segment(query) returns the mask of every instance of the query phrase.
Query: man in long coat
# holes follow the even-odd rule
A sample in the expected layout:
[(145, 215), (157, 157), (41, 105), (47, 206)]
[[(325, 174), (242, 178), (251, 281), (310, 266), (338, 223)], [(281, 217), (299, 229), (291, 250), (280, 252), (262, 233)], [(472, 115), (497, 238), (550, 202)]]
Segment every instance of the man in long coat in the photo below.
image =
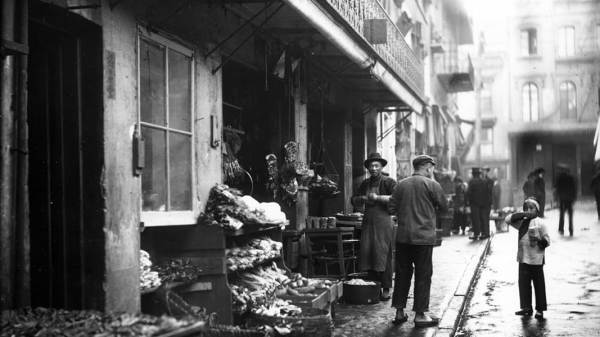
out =
[(473, 178), (469, 182), (467, 192), (467, 199), (471, 210), (472, 230), (474, 235), (469, 238), (474, 240), (478, 238), (483, 239), (489, 238), (489, 215), (491, 210), (492, 200), (492, 187), (487, 180), (481, 177), (481, 170), (478, 168), (473, 168), (472, 171)]
[(364, 204), (365, 210), (361, 230), (360, 253), (360, 269), (367, 272), (370, 280), (382, 282), (381, 300), (390, 300), (390, 290), (392, 286), (393, 268), (392, 260), (393, 248), (393, 225), (388, 207), (390, 197), (396, 184), (395, 180), (383, 174), (382, 169), (388, 162), (378, 153), (371, 153), (365, 161), (364, 165), (370, 173), (370, 177), (362, 182), (357, 191), (356, 195), (352, 197), (352, 203), (356, 206)]
[(396, 309), (396, 315), (393, 321), (396, 325), (407, 321), (408, 317), (404, 311), (409, 293), (413, 271), (415, 275), (413, 309), (416, 313), (414, 320), (415, 326), (419, 327), (436, 325), (439, 319), (426, 314), (429, 309), (429, 302), (432, 272), (432, 253), (436, 240), (436, 213), (447, 211), (448, 206), (445, 194), (439, 183), (432, 179), (435, 162), (430, 156), (423, 155), (415, 157), (413, 161), (414, 174), (400, 181), (395, 188), (390, 201), (390, 207), (396, 214), (398, 221), (396, 240), (396, 276), (392, 304)]

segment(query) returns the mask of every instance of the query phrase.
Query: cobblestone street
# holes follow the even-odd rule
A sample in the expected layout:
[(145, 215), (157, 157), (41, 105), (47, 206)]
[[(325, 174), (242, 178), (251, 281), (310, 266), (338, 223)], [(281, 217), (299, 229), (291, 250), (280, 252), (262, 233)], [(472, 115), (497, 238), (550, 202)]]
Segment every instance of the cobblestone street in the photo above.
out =
[(575, 206), (574, 219), (574, 237), (563, 236), (558, 233), (558, 210), (554, 209), (546, 213), (546, 219), (551, 238), (551, 244), (546, 253), (546, 264), (544, 268), (548, 301), (548, 310), (545, 314), (545, 319), (540, 321), (533, 318), (522, 318), (513, 314), (519, 307), (519, 297), (517, 281), (517, 271), (518, 265), (515, 260), (517, 245), (517, 231), (512, 229), (509, 233), (496, 234), (491, 243), (490, 252), (484, 264), (467, 311), (462, 328), (455, 336), (600, 336), (600, 251), (597, 244), (600, 239), (600, 224), (596, 218), (593, 202), (577, 202)]
[[(458, 235), (444, 238), (441, 246), (434, 248), (433, 259), (434, 265), (432, 283), (430, 313), (442, 317), (449, 307), (449, 303), (461, 285), (461, 281), (470, 280), (467, 269), (471, 265), (479, 260), (487, 241), (474, 241), (468, 240), (467, 236)], [(391, 323), (395, 313), (395, 309), (391, 307), (391, 301), (370, 305), (349, 305), (339, 304), (336, 309), (335, 329), (334, 336), (346, 337), (357, 336), (373, 337), (378, 336), (434, 336), (438, 328), (416, 329), (412, 321), (415, 315), (412, 311), (412, 287), (407, 308), (409, 314), (409, 321), (400, 326), (396, 326)], [(454, 313), (448, 310), (449, 321), (453, 321), (452, 317)], [(446, 321), (446, 316), (442, 321)]]

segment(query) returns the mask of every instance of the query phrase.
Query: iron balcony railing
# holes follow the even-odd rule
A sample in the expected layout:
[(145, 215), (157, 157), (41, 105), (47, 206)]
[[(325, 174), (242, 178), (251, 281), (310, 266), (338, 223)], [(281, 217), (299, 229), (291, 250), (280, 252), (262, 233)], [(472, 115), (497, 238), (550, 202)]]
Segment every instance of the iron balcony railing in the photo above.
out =
[(386, 43), (378, 44), (372, 44), (365, 40), (378, 55), (395, 74), (409, 86), (412, 91), (422, 99), (424, 98), (424, 81), (423, 66), (421, 61), (405, 41), (404, 36), (399, 29), (393, 22), (378, 0), (323, 0), (323, 2), (331, 6), (361, 37), (365, 38), (364, 29), (365, 20), (376, 19), (386, 19), (387, 36)]

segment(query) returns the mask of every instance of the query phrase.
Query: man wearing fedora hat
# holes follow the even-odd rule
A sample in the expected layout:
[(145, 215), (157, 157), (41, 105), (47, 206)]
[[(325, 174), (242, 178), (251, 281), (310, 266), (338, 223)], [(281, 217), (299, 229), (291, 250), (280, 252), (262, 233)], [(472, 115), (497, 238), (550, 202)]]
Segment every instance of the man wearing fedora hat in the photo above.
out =
[(396, 313), (393, 323), (400, 324), (408, 320), (408, 316), (404, 311), (406, 305), (412, 277), (414, 272), (415, 277), (413, 310), (416, 312), (414, 320), (415, 326), (420, 327), (437, 325), (439, 319), (426, 314), (429, 309), (429, 303), (432, 271), (432, 253), (436, 240), (436, 212), (447, 211), (447, 201), (443, 190), (440, 184), (432, 179), (435, 162), (431, 156), (421, 155), (414, 158), (412, 163), (414, 171), (413, 175), (400, 181), (395, 188), (390, 201), (390, 208), (397, 214), (398, 224), (396, 239), (396, 274), (392, 304), (396, 309)]
[(393, 268), (392, 262), (393, 246), (393, 225), (388, 207), (389, 199), (396, 184), (395, 180), (383, 174), (382, 170), (388, 162), (378, 153), (370, 153), (363, 166), (369, 171), (370, 177), (362, 182), (352, 199), (352, 203), (356, 206), (364, 205), (365, 207), (361, 231), (360, 256), (360, 269), (368, 272), (368, 279), (381, 282), (381, 300), (388, 300), (390, 296), (390, 290), (392, 286)]

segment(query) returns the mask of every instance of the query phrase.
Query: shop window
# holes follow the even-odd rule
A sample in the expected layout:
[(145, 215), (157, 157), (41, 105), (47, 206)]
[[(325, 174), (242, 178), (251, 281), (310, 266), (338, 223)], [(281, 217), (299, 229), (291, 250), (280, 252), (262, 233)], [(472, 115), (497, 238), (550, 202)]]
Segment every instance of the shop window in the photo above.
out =
[(575, 119), (577, 116), (577, 101), (576, 88), (573, 82), (569, 81), (565, 81), (560, 84), (559, 89), (559, 95), (560, 117), (562, 119)]
[(538, 88), (536, 84), (529, 82), (524, 85), (522, 89), (522, 104), (523, 120), (527, 122), (532, 121), (537, 121), (539, 117), (539, 108)]
[(144, 143), (144, 167), (141, 178), (142, 200), (142, 221), (147, 225), (183, 224), (194, 222), (192, 177), (193, 167), (193, 137), (192, 116), (193, 56), (192, 51), (159, 35), (142, 31), (139, 37), (138, 49), (139, 93), (139, 125)]
[(560, 28), (558, 32), (558, 57), (567, 57), (575, 55), (575, 30), (573, 26), (566, 26)]
[(524, 29), (520, 31), (521, 56), (526, 56), (537, 55), (537, 30), (533, 28), (528, 29)]

